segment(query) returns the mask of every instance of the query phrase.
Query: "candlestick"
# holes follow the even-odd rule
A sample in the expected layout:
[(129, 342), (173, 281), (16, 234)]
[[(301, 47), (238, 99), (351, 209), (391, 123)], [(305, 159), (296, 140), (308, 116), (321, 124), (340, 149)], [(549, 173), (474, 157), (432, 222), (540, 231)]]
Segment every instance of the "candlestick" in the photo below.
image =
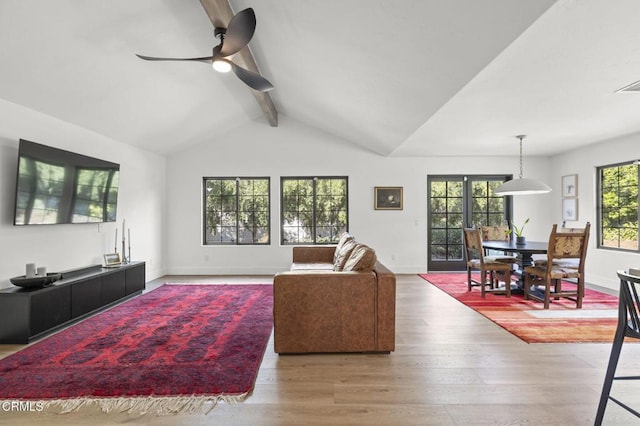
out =
[(127, 263), (126, 251), (125, 242), (126, 237), (125, 232), (125, 219), (123, 219), (122, 226), (122, 263), (125, 264)]

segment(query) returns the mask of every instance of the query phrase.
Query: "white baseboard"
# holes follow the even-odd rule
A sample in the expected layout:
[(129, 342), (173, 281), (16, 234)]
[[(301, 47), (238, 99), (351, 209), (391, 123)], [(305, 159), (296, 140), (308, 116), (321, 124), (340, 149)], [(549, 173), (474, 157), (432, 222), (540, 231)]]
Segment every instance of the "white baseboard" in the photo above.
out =
[[(288, 267), (258, 267), (244, 266), (240, 267), (209, 266), (205, 267), (168, 267), (163, 275), (271, 275), (288, 270)], [(393, 272), (397, 274), (414, 274), (427, 273), (426, 267), (422, 265), (420, 266), (408, 266), (392, 267), (385, 265)]]
[(165, 275), (274, 275), (285, 270), (284, 268), (254, 267), (214, 267), (208, 266), (206, 267), (173, 267), (167, 268)]

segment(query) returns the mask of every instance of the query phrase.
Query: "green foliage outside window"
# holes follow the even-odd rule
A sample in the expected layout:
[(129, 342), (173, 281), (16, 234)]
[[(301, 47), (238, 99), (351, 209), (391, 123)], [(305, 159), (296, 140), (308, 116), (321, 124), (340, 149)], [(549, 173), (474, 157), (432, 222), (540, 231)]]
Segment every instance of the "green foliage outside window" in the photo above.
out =
[(479, 180), (472, 183), (472, 224), (478, 227), (486, 225), (491, 226), (502, 226), (505, 222), (505, 197), (494, 195), (494, 190), (503, 183), (498, 180)]
[(632, 250), (638, 250), (638, 217), (639, 213), (638, 204), (638, 166), (630, 163), (621, 165), (609, 166), (599, 168), (600, 189), (600, 246), (614, 248)]
[(204, 244), (270, 244), (270, 178), (204, 178), (204, 213), (205, 229)]
[(323, 177), (319, 178), (303, 177), (282, 178), (281, 183), (282, 211), (282, 244), (322, 244), (337, 243), (341, 233), (348, 229), (348, 183), (346, 177)]

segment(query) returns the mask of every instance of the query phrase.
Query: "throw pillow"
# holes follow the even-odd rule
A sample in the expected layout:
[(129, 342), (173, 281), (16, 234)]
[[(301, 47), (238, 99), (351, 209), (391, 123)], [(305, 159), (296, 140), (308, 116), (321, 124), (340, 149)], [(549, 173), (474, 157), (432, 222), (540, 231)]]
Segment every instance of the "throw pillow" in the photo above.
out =
[(344, 271), (372, 271), (377, 260), (377, 257), (373, 249), (363, 244), (358, 244), (351, 253), (343, 268)]
[(344, 266), (346, 262), (357, 245), (356, 241), (353, 239), (349, 239), (344, 243), (334, 257), (334, 271), (342, 271)]
[(343, 246), (347, 241), (354, 240), (354, 237), (352, 236), (347, 232), (343, 232), (337, 244), (334, 254), (333, 262), (335, 266), (337, 259), (337, 258)]

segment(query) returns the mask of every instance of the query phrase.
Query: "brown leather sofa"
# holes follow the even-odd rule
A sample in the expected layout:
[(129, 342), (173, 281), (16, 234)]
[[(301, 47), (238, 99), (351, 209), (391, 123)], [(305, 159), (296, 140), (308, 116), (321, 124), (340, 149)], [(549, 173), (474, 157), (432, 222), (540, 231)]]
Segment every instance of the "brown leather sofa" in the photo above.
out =
[(293, 250), (293, 264), (290, 271), (279, 273), (274, 277), (274, 337), (275, 353), (291, 353), (381, 352), (388, 353), (395, 349), (395, 275), (375, 258), (375, 253), (368, 270), (336, 270), (337, 246), (295, 246)]

